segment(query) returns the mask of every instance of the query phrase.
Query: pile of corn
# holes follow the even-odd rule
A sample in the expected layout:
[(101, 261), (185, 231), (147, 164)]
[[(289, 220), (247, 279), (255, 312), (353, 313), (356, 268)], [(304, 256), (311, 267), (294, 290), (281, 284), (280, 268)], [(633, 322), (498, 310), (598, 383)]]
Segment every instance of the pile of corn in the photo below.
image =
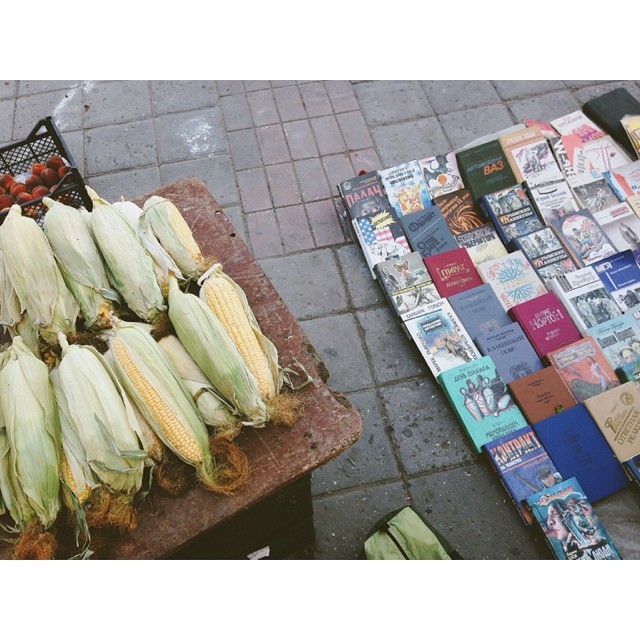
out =
[[(15, 557), (58, 557), (58, 529), (68, 527), (75, 535), (75, 557), (91, 556), (91, 533), (98, 529), (132, 530), (137, 506), (155, 482), (163, 489), (170, 485), (163, 470), (168, 460), (178, 461), (204, 489), (228, 495), (248, 481), (247, 459), (233, 440), (244, 426), (263, 427), (269, 422), (292, 425), (302, 407), (295, 395), (281, 393), (286, 378), (273, 343), (263, 335), (242, 289), (214, 262), (206, 260), (179, 210), (168, 200), (153, 196), (141, 208), (126, 202), (110, 204), (88, 189), (94, 203), (91, 212), (44, 198), (47, 211), (42, 229), (14, 205), (0, 228), (0, 323), (9, 338), (7, 348), (0, 352), (0, 528), (13, 537)], [(165, 334), (156, 340), (159, 325)]]

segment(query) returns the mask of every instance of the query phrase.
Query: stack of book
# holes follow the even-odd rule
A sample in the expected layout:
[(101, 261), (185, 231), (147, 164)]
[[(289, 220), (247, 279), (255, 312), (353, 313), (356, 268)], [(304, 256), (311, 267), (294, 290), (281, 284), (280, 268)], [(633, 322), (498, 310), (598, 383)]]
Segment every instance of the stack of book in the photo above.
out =
[(529, 122), (470, 143), (465, 147), (360, 175), (338, 184), (345, 220), (406, 335), (414, 344), (449, 403), (473, 451), (485, 457), (495, 471), (526, 525), (535, 525), (545, 534), (554, 557), (564, 559), (619, 559), (618, 552), (595, 513), (593, 503), (640, 480), (640, 154), (632, 143), (640, 118), (640, 106), (623, 90), (616, 90), (548, 123)]

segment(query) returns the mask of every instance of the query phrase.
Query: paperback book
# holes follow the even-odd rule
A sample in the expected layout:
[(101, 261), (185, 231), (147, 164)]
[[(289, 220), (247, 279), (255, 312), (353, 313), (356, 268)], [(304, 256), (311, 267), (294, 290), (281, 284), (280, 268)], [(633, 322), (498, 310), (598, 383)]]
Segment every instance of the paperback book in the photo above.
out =
[(499, 437), (513, 432), (527, 425), (524, 417), (510, 395), (490, 356), (485, 356), (445, 371), (438, 375), (438, 380), (454, 411), (477, 453), (481, 453), (483, 445)]
[(479, 263), (506, 255), (508, 252), (492, 223), (487, 223), (483, 225), (460, 233), (454, 236), (459, 247), (466, 248), (474, 265), (478, 265)]
[(418, 160), (411, 161), (380, 170), (378, 172), (387, 196), (398, 217), (426, 208), (432, 204), (422, 170)]
[(464, 186), (458, 167), (455, 152), (452, 151), (444, 154), (438, 154), (422, 159), (418, 161), (423, 173), (429, 194), (432, 200), (439, 196), (450, 193), (463, 188)]
[(550, 123), (560, 135), (570, 135), (574, 134), (579, 136), (581, 141), (585, 143), (603, 137), (606, 133), (580, 110), (577, 110), (550, 121)]
[(457, 247), (450, 250), (424, 257), (423, 260), (438, 292), (441, 297), (447, 297), (474, 287), (483, 283), (467, 249)]
[(454, 191), (438, 196), (434, 198), (434, 203), (440, 210), (449, 227), (454, 235), (466, 232), (472, 229), (477, 228), (487, 223), (482, 212), (474, 201), (471, 192), (468, 188), (461, 188)]
[(640, 488), (640, 454), (627, 460), (621, 462), (623, 469), (629, 478), (636, 488)]
[(610, 239), (617, 251), (634, 250), (640, 249), (640, 218), (634, 212), (626, 201), (622, 201), (608, 208), (598, 211), (593, 214), (596, 221)]
[(592, 213), (606, 209), (619, 203), (620, 200), (604, 175), (600, 173), (593, 173), (589, 172), (571, 180), (569, 183), (581, 208), (586, 208)]
[(588, 329), (586, 333), (594, 339), (602, 351), (614, 371), (625, 365), (633, 366), (636, 370), (640, 365), (640, 322), (632, 314), (623, 314)]
[(624, 201), (628, 196), (640, 193), (640, 159), (628, 164), (616, 168), (603, 174), (606, 180), (607, 180), (620, 201)]
[(433, 205), (424, 209), (406, 214), (399, 219), (410, 247), (414, 251), (418, 251), (423, 258), (438, 253), (459, 247), (451, 231), (437, 206)]
[(532, 186), (525, 182), (525, 188), (530, 200), (533, 204), (543, 222), (548, 225), (554, 220), (565, 217), (568, 214), (577, 211), (581, 208), (578, 203), (568, 182), (564, 179)]
[(528, 425), (522, 428), (483, 445), (483, 449), (491, 465), (498, 474), (504, 487), (511, 498), (524, 522), (528, 525), (533, 524), (533, 518), (523, 501), (529, 496), (546, 488), (551, 487), (561, 481), (562, 477), (531, 427)]
[(576, 478), (572, 477), (564, 480), (550, 488), (546, 488), (526, 498), (525, 501), (534, 519), (544, 536), (555, 559), (564, 560), (620, 560), (621, 558), (615, 545), (594, 509), (593, 505)]
[(499, 141), (504, 151), (511, 168), (518, 183), (522, 183), (525, 179), (522, 168), (523, 149), (527, 148), (529, 145), (541, 142), (546, 142), (547, 138), (543, 135), (539, 126), (533, 125), (518, 131), (507, 133), (499, 137)]
[(593, 268), (616, 303), (623, 312), (640, 304), (640, 268), (633, 250), (629, 249), (617, 253), (604, 260), (593, 263)]
[(526, 181), (533, 185), (563, 178), (564, 176), (557, 162), (550, 146), (546, 138), (542, 136), (537, 139), (510, 150), (510, 158), (517, 169), (514, 172), (519, 183)]
[(559, 167), (562, 173), (565, 178), (576, 176), (591, 169), (584, 150), (584, 145), (578, 134), (568, 134), (566, 135), (557, 135), (551, 138), (549, 142)]
[(625, 147), (630, 154), (631, 155), (635, 155), (635, 157), (640, 158), (640, 111), (633, 115), (625, 115), (620, 121), (621, 124), (630, 142), (630, 147)]
[(409, 319), (405, 322), (406, 328), (419, 350), (427, 366), (435, 378), (442, 372), (459, 365), (472, 361), (480, 356), (475, 344), (454, 311), (446, 298), (442, 298), (425, 306), (425, 312), (420, 316)]
[(593, 170), (603, 173), (625, 165), (631, 163), (632, 159), (618, 143), (609, 135), (605, 136), (584, 144), (584, 149), (587, 160)]

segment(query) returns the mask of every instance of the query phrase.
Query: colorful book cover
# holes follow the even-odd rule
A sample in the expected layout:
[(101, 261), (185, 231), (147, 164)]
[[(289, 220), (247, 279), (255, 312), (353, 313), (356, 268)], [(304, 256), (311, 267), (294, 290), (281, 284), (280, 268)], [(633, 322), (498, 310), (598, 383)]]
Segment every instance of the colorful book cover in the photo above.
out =
[(513, 239), (513, 246), (523, 252), (545, 285), (552, 279), (558, 276), (577, 269), (577, 265), (552, 227), (545, 225), (540, 229)]
[(421, 315), (405, 321), (405, 325), (429, 369), (436, 378), (442, 372), (459, 365), (474, 360), (480, 356), (476, 346), (446, 298), (442, 298), (425, 306), (425, 312)]
[(485, 356), (442, 372), (437, 378), (454, 411), (477, 453), (481, 453), (483, 445), (499, 437), (526, 426), (524, 417), (510, 395), (490, 356)]
[(524, 500), (532, 494), (554, 485), (562, 481), (562, 477), (531, 427), (528, 425), (522, 428), (483, 445), (483, 449), (490, 463), (497, 473), (524, 521), (528, 525), (533, 524), (533, 518), (530, 512), (524, 505)]
[(506, 255), (508, 252), (492, 223), (487, 223), (483, 225), (460, 233), (455, 236), (456, 241), (459, 246), (467, 249), (474, 265)]
[(558, 236), (567, 248), (578, 266), (588, 266), (598, 261), (618, 253), (613, 244), (588, 209), (581, 209), (580, 211), (572, 213), (559, 220), (552, 221), (551, 224)]
[(640, 193), (640, 159), (616, 168), (603, 174), (620, 200), (624, 201), (627, 196)]
[(584, 149), (587, 159), (593, 170), (603, 173), (631, 163), (633, 160), (615, 140), (609, 134), (598, 139), (584, 143)]
[(591, 500), (595, 502), (627, 487), (629, 483), (628, 479), (599, 428), (583, 404), (579, 404), (562, 412), (531, 425), (557, 468), (563, 477), (576, 477)]
[(568, 214), (577, 211), (581, 208), (576, 199), (570, 186), (565, 179), (532, 186), (525, 184), (528, 196), (537, 211), (539, 216), (546, 225), (549, 225), (552, 220), (562, 218)]
[(457, 248), (428, 256), (423, 258), (426, 267), (441, 297), (447, 297), (482, 284), (482, 281), (468, 251), (464, 248)]
[(629, 153), (633, 153), (636, 157), (640, 158), (640, 112), (626, 115), (621, 118), (620, 123), (629, 140), (629, 144), (626, 148)]
[(423, 173), (429, 194), (432, 200), (439, 196), (453, 192), (464, 187), (463, 181), (458, 168), (455, 152), (451, 151), (444, 154), (438, 154), (422, 159), (418, 161)]
[(512, 185), (507, 188), (486, 194), (480, 198), (480, 205), (489, 220), (493, 222), (503, 243), (508, 248), (512, 247), (511, 241), (517, 237), (541, 228), (543, 224), (521, 185)]
[(640, 367), (640, 322), (631, 314), (623, 313), (623, 314), (588, 329), (586, 334), (593, 337), (613, 369), (616, 370), (624, 365), (634, 366), (636, 368)]
[(616, 303), (623, 312), (640, 304), (640, 268), (634, 251), (629, 249), (617, 253), (604, 260), (597, 261), (591, 265)]
[(482, 212), (474, 201), (470, 190), (466, 188), (461, 188), (434, 198), (434, 204), (438, 206), (451, 231), (455, 235), (477, 228), (487, 223)]
[(617, 251), (624, 251), (628, 249), (635, 250), (640, 249), (640, 219), (634, 212), (626, 201), (624, 201), (603, 210), (598, 211), (593, 214), (596, 221), (610, 239)]
[(606, 133), (580, 110), (577, 110), (550, 121), (550, 123), (559, 134), (564, 135), (569, 135), (573, 134), (578, 135), (583, 143), (603, 137)]
[(483, 333), (497, 329), (511, 323), (511, 319), (503, 308), (490, 285), (486, 284), (479, 285), (448, 297), (449, 302), (474, 341)]
[(520, 249), (500, 257), (477, 264), (477, 269), (483, 281), (491, 285), (505, 310), (515, 305), (543, 294), (547, 292), (546, 287)]
[(538, 125), (532, 125), (517, 131), (507, 133), (499, 137), (499, 141), (505, 153), (505, 154), (518, 183), (522, 183), (525, 179), (523, 175), (520, 163), (516, 161), (515, 154), (527, 145), (535, 142), (546, 141), (546, 138)]
[(520, 408), (529, 425), (561, 412), (578, 404), (566, 384), (555, 368), (551, 366), (546, 366), (522, 378), (513, 379), (507, 386), (512, 396)]
[(511, 323), (496, 329), (477, 336), (475, 340), (481, 354), (491, 356), (497, 369), (503, 380), (507, 385), (514, 380), (528, 375), (543, 368), (543, 364), (520, 325), (512, 321)]
[(432, 204), (432, 200), (429, 194), (422, 170), (417, 159), (378, 171), (387, 196), (398, 217), (426, 208)]
[(621, 384), (619, 380), (600, 348), (590, 335), (554, 351), (549, 352), (546, 356), (550, 365), (556, 368), (578, 402), (581, 403), (588, 399)]
[(519, 174), (523, 177), (518, 182), (524, 182), (525, 180), (532, 185), (540, 184), (548, 181), (562, 179), (564, 176), (556, 160), (548, 141), (543, 138), (512, 150), (513, 159), (519, 170)]
[(584, 150), (584, 145), (578, 134), (569, 134), (567, 135), (556, 135), (550, 139), (550, 144), (559, 167), (564, 177), (573, 177), (591, 169)]
[(437, 206), (433, 205), (424, 209), (404, 215), (399, 219), (409, 245), (413, 251), (418, 251), (423, 258), (434, 254), (453, 249), (458, 247), (453, 235)]
[(397, 315), (403, 321), (422, 314), (425, 306), (429, 303), (436, 301), (440, 297), (430, 277), (419, 253), (415, 251), (403, 256), (386, 260), (375, 265), (374, 270), (390, 305)]
[(590, 500), (583, 490), (576, 478), (568, 478), (552, 487), (547, 488), (526, 498), (525, 502), (544, 536), (555, 559), (564, 560), (621, 560), (620, 556), (615, 545), (594, 509)]

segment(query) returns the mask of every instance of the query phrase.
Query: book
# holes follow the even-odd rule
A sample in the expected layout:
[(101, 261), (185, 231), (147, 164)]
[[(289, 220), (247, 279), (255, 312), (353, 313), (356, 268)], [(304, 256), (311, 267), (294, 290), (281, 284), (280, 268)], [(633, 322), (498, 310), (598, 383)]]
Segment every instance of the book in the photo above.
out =
[(483, 445), (483, 450), (493, 469), (497, 472), (502, 484), (511, 498), (524, 522), (528, 525), (533, 524), (533, 517), (523, 502), (527, 497), (561, 481), (562, 477), (530, 425), (526, 426)]
[(377, 171), (380, 177), (388, 199), (398, 217), (420, 210), (431, 205), (432, 201), (427, 188), (422, 169), (416, 159)]
[(569, 183), (581, 209), (586, 208), (593, 213), (618, 204), (620, 200), (609, 182), (603, 174), (598, 172), (588, 172), (573, 179), (571, 179)]
[(420, 255), (416, 250), (403, 256), (392, 258), (376, 264), (374, 268), (378, 280), (390, 306), (398, 318), (402, 321), (421, 315), (425, 305), (440, 298)]
[(591, 265), (616, 303), (623, 312), (640, 304), (640, 268), (634, 250), (628, 249), (596, 262)]
[(541, 228), (513, 239), (513, 246), (523, 252), (542, 281), (546, 285), (552, 279), (558, 276), (574, 270), (578, 268), (574, 260), (551, 226), (546, 225)]
[(576, 212), (571, 213), (560, 219), (550, 222), (552, 226), (577, 265), (583, 267), (613, 255), (618, 251), (588, 209), (582, 209)]
[(581, 268), (558, 277), (548, 283), (549, 290), (554, 292), (574, 322), (580, 333), (585, 336), (588, 328), (622, 314), (622, 310), (616, 303), (600, 278), (591, 266)]
[(458, 151), (456, 155), (457, 164), (465, 186), (470, 189), (473, 198), (476, 203), (481, 196), (514, 185), (517, 181), (509, 164), (501, 144), (496, 138)]
[(518, 183), (522, 183), (525, 179), (523, 175), (520, 162), (516, 160), (516, 154), (524, 147), (532, 143), (536, 143), (542, 141), (546, 142), (546, 138), (543, 134), (539, 126), (538, 125), (528, 126), (518, 131), (506, 133), (499, 137), (498, 139), (504, 151), (511, 168)]
[(564, 177), (567, 178), (581, 174), (591, 168), (587, 158), (583, 143), (579, 135), (575, 134), (569, 134), (565, 135), (557, 135), (549, 140), (556, 161)]
[(640, 381), (640, 362), (636, 361), (628, 363), (623, 363), (616, 368), (615, 371), (618, 377), (622, 384), (631, 381)]
[(516, 148), (511, 151), (514, 162), (518, 168), (516, 175), (517, 180), (521, 183), (526, 181), (533, 185), (543, 183), (548, 181), (562, 179), (564, 175), (558, 164), (547, 139), (542, 137), (537, 140), (528, 143)]
[(602, 173), (630, 163), (632, 159), (617, 142), (615, 142), (611, 136), (607, 135), (583, 144), (584, 152), (592, 170)]
[(457, 248), (458, 246), (451, 231), (437, 206), (433, 205), (421, 210), (406, 214), (399, 219), (410, 247), (414, 251), (418, 251), (423, 258), (441, 252)]
[(609, 445), (595, 422), (583, 404), (577, 405), (531, 425), (557, 468), (564, 478), (572, 476), (577, 478), (588, 496), (594, 502), (607, 497), (629, 485), (629, 481)]
[(449, 302), (471, 337), (475, 341), (477, 337), (483, 333), (502, 327), (512, 322), (507, 313), (503, 308), (490, 285), (486, 284), (481, 284), (448, 297)]
[(619, 380), (600, 348), (591, 336), (585, 336), (579, 340), (546, 354), (546, 358), (549, 364), (555, 367), (567, 385), (575, 399), (580, 403), (591, 397), (602, 393), (620, 384)]
[(405, 325), (409, 334), (419, 350), (427, 366), (435, 378), (442, 372), (459, 365), (473, 360), (481, 356), (475, 344), (445, 297), (434, 302), (427, 304), (423, 315), (405, 320)]
[(467, 249), (456, 246), (457, 248), (431, 255), (423, 258), (424, 262), (437, 290), (441, 297), (447, 297), (482, 284), (482, 281)]
[(498, 372), (507, 386), (513, 380), (530, 374), (543, 368), (543, 363), (536, 353), (521, 326), (513, 321), (508, 324), (496, 329), (478, 335), (475, 340), (481, 354), (491, 356)]
[(620, 201), (624, 201), (629, 196), (640, 193), (640, 159), (628, 164), (614, 168), (610, 171), (604, 172), (604, 176)]
[[(640, 369), (640, 321), (630, 314), (624, 313), (623, 314), (588, 329), (587, 334), (595, 340), (613, 369), (620, 376), (617, 370), (624, 365), (630, 365)], [(624, 368), (629, 372), (629, 367)]]
[(564, 307), (557, 297), (551, 290), (539, 296), (511, 307), (508, 312), (511, 318), (519, 324), (539, 358), (542, 358), (548, 353), (583, 338)]
[(606, 133), (580, 110), (577, 110), (552, 120), (549, 122), (560, 135), (578, 135), (580, 139), (583, 143), (603, 137)]
[(527, 425), (524, 417), (510, 395), (490, 356), (483, 356), (471, 362), (460, 365), (440, 373), (437, 379), (450, 403), (452, 409), (477, 453), (482, 453), (482, 446), (500, 436), (507, 434)]
[(362, 251), (373, 278), (376, 278), (374, 267), (376, 263), (389, 259), (409, 254), (410, 249), (402, 228), (393, 210), (391, 209), (378, 213), (371, 213), (359, 216), (352, 221), (358, 243)]
[[(626, 115), (621, 118), (620, 122), (628, 138), (635, 157), (640, 158), (640, 112)], [(629, 148), (625, 147), (630, 153)]]
[(517, 184), (482, 196), (478, 202), (487, 217), (494, 225), (504, 245), (509, 249), (513, 248), (512, 239), (541, 228), (543, 224), (521, 185)]
[(569, 184), (565, 179), (554, 181), (536, 185), (529, 185), (526, 181), (524, 186), (527, 194), (543, 222), (548, 226), (552, 220), (561, 218), (572, 212), (579, 211), (580, 207)]
[(629, 154), (634, 155), (635, 151), (621, 121), (627, 114), (640, 114), (640, 102), (630, 94), (627, 89), (620, 87), (593, 98), (585, 102), (582, 107), (583, 112), (604, 131), (610, 135), (618, 144), (622, 145)]
[(490, 284), (494, 290), (504, 309), (507, 310), (513, 306), (547, 292), (546, 287), (520, 249), (491, 260), (485, 261), (477, 265), (477, 269), (483, 282)]
[(596, 221), (604, 231), (611, 241), (618, 252), (629, 249), (634, 250), (640, 249), (640, 219), (634, 212), (625, 200), (605, 209), (598, 211), (593, 214)]
[(544, 537), (554, 558), (560, 560), (620, 560), (621, 556), (594, 508), (592, 503), (575, 477), (571, 477), (527, 497), (525, 502)]
[(622, 468), (636, 488), (640, 488), (640, 455), (638, 455), (626, 460), (621, 461)]
[(626, 202), (637, 216), (640, 217), (640, 193), (628, 196), (625, 199)]
[(459, 246), (467, 249), (474, 265), (505, 255), (509, 252), (502, 242), (493, 224), (488, 222), (482, 226), (470, 229), (454, 236), (458, 245)]
[(443, 216), (454, 236), (479, 227), (487, 223), (482, 212), (474, 201), (470, 190), (466, 188), (461, 188), (454, 191), (438, 196), (434, 197), (434, 203), (440, 210)]
[(418, 160), (418, 162), (422, 170), (429, 194), (432, 200), (441, 195), (451, 193), (464, 187), (463, 181), (458, 168), (456, 159), (455, 152), (451, 151), (444, 154), (438, 154)]
[(509, 391), (525, 417), (529, 425), (556, 414), (578, 404), (563, 379), (555, 368), (551, 366), (546, 366), (526, 376), (515, 379), (507, 384)]

